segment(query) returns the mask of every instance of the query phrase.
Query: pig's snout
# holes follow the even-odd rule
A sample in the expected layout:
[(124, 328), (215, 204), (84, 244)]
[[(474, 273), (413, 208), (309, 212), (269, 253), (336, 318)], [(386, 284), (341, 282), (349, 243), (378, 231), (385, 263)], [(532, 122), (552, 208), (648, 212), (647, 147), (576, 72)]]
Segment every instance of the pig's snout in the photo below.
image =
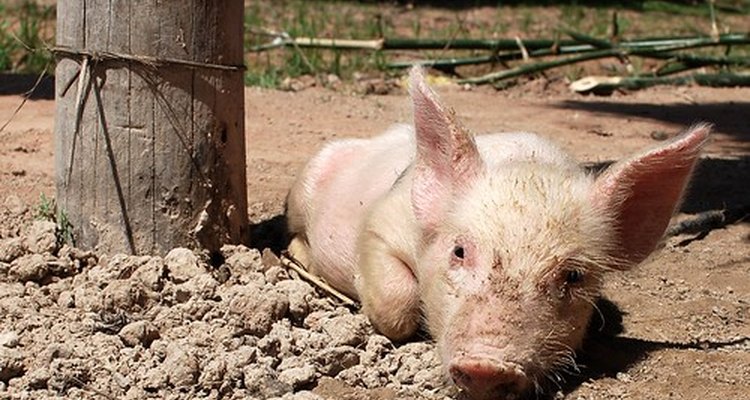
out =
[(449, 372), (454, 382), (463, 389), (473, 398), (491, 398), (514, 399), (520, 396), (525, 390), (528, 385), (528, 379), (521, 366), (515, 363), (475, 358), (463, 358), (455, 360), (450, 364)]

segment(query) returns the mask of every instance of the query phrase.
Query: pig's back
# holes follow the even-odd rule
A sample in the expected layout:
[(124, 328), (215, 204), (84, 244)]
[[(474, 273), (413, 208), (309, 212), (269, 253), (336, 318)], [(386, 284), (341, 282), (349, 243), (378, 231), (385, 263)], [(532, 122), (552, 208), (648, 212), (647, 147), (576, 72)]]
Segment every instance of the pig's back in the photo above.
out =
[(501, 168), (503, 164), (518, 162), (529, 162), (553, 164), (577, 169), (576, 161), (552, 142), (532, 133), (522, 132), (515, 133), (497, 133), (477, 136), (475, 139), (482, 158), (490, 170)]
[(323, 277), (331, 284), (350, 295), (356, 297), (353, 281), (357, 258), (355, 250), (357, 238), (366, 213), (374, 202), (390, 190), (393, 184), (412, 161), (414, 150), (413, 130), (406, 125), (396, 125), (382, 135), (369, 139), (351, 139), (333, 142), (321, 151), (311, 164), (318, 164), (307, 170), (308, 188), (307, 197), (309, 208), (307, 226), (311, 255), (315, 265), (310, 266), (312, 272)]

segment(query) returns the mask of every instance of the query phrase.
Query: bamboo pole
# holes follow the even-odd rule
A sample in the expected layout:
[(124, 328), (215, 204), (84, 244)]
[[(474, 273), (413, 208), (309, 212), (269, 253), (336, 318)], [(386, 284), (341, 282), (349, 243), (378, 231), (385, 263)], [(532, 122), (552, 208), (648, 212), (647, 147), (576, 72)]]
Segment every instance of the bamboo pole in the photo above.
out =
[[(518, 49), (518, 43), (516, 39), (424, 39), (402, 38), (388, 38), (369, 40), (358, 40), (327, 38), (292, 37), (285, 33), (273, 33), (263, 31), (265, 36), (275, 36), (275, 40), (268, 44), (254, 47), (250, 51), (262, 51), (284, 46), (306, 48), (350, 49), (369, 50), (484, 50), (501, 51), (513, 51)], [(726, 34), (720, 35), (716, 38), (704, 36), (664, 37), (647, 38), (620, 42), (618, 47), (631, 49), (661, 46), (680, 45), (687, 43), (716, 44), (727, 45), (750, 44), (750, 33), (741, 34)], [(529, 39), (522, 41), (524, 47), (529, 51), (533, 50), (588, 45), (580, 50), (592, 50), (598, 47), (578, 40)], [(594, 39), (598, 41), (605, 41), (600, 39)]]
[[(674, 41), (673, 44), (665, 45), (637, 47), (620, 46), (616, 47), (612, 46), (607, 42), (608, 48), (586, 52), (576, 56), (524, 65), (506, 70), (492, 73), (483, 76), (459, 80), (459, 83), (482, 84), (490, 83), (523, 75), (540, 72), (550, 69), (591, 60), (612, 57), (623, 57), (632, 55), (646, 57), (661, 57), (665, 54), (675, 51), (701, 47), (721, 45), (726, 45), (726, 43), (716, 42), (709, 38), (693, 38), (682, 41)], [(599, 40), (599, 44), (603, 46), (604, 41)], [(739, 38), (733, 38), (729, 41), (733, 41)], [(744, 40), (750, 39), (745, 35)]]
[(698, 74), (675, 77), (608, 77), (592, 76), (580, 79), (570, 84), (570, 89), (579, 93), (610, 93), (616, 89), (636, 90), (658, 85), (684, 85), (695, 84), (700, 86), (721, 87), (733, 86), (742, 87), (750, 86), (750, 74), (736, 74), (721, 73), (717, 74)]

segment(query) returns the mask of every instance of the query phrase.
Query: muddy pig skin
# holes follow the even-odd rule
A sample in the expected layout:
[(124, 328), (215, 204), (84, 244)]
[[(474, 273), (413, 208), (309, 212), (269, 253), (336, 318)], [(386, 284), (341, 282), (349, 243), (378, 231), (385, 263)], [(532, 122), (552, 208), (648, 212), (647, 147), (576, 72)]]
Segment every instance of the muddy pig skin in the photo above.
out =
[(306, 165), (287, 198), (287, 215), (292, 238), (289, 251), (332, 285), (361, 301), (363, 310), (379, 331), (395, 341), (409, 339), (423, 323), (436, 341), (447, 375), (471, 398), (517, 398), (540, 391), (556, 372), (574, 368), (574, 352), (580, 345), (606, 272), (628, 269), (644, 260), (656, 248), (683, 193), (711, 129), (706, 124), (696, 125), (674, 139), (618, 162), (596, 177), (584, 171), (570, 156), (548, 141), (531, 133), (500, 133), (473, 137), (426, 84), (420, 67), (410, 73), (410, 93), (413, 106), (413, 126), (399, 125), (372, 139), (341, 140), (328, 145)]

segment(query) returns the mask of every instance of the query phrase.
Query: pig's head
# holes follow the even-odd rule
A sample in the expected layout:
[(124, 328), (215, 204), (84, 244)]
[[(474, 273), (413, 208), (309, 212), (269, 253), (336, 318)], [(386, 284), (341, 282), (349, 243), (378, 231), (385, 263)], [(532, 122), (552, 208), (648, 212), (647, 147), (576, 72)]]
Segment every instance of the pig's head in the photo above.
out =
[[(561, 370), (575, 369), (574, 352), (584, 338), (605, 271), (627, 269), (645, 259), (657, 246), (678, 203), (710, 129), (705, 125), (698, 125), (671, 142), (618, 163), (595, 179), (572, 163), (551, 162), (543, 157), (538, 160), (491, 162), (492, 154), (481, 156), (473, 138), (440, 103), (435, 95), (424, 83), (420, 69), (414, 69), (410, 78), (417, 146), (411, 203), (422, 237), (416, 274), (420, 283), (427, 326), (436, 341), (449, 376), (473, 398), (516, 398), (530, 391), (540, 389), (546, 380), (555, 378)], [(549, 151), (550, 145), (540, 141), (539, 155)]]

